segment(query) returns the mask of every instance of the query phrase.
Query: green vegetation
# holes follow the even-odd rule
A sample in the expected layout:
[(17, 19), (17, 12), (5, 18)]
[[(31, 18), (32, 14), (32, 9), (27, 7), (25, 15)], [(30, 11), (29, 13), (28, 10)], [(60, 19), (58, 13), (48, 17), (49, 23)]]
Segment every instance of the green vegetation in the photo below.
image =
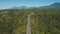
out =
[(27, 15), (33, 12), (34, 14), (35, 15), (31, 15), (31, 34), (60, 34), (60, 9), (52, 9), (54, 8), (48, 9), (38, 9), (34, 8), (36, 9), (19, 9), (5, 10), (0, 10), (0, 34), (26, 34), (27, 22)]

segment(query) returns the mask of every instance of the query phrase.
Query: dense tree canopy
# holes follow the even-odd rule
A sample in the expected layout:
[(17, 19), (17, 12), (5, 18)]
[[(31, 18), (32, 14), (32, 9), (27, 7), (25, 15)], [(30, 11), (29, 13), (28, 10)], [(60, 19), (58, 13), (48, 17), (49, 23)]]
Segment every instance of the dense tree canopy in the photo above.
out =
[(0, 10), (0, 34), (26, 34), (27, 22), (27, 18), (28, 14), (32, 13), (33, 12), (35, 14), (30, 16), (31, 18), (30, 17), (31, 21), (30, 19), (31, 23), (31, 34), (60, 34), (60, 9), (52, 9), (54, 8), (48, 9), (38, 9), (40, 8), (36, 9), (37, 8), (33, 9), (19, 9), (5, 10)]

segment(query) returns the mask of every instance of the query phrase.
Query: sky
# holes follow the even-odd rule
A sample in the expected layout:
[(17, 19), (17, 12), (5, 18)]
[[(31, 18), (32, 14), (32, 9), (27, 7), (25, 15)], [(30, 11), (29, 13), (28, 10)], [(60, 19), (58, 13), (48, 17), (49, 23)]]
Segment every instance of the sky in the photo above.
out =
[(46, 6), (47, 6), (54, 3), (60, 3), (60, 0), (0, 0), (0, 9), (4, 9), (11, 8), (15, 6), (20, 7), (18, 6), (22, 6), (33, 7)]

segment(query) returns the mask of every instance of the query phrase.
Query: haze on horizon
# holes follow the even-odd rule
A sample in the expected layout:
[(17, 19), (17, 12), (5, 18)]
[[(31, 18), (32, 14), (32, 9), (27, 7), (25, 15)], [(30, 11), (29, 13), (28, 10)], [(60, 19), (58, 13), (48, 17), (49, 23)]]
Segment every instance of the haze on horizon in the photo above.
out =
[(46, 6), (47, 6), (54, 3), (59, 3), (60, 1), (60, 0), (0, 0), (0, 9), (4, 9), (11, 8), (15, 6), (19, 7), (22, 6), (33, 7)]

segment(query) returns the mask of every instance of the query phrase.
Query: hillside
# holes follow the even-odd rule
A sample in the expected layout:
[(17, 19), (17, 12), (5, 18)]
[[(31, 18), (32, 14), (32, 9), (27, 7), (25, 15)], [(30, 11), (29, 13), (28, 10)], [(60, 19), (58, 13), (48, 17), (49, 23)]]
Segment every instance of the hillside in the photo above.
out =
[(60, 8), (60, 3), (54, 3), (48, 6), (43, 6), (39, 8), (58, 8), (56, 9)]
[(53, 7), (60, 8), (60, 3), (55, 3), (49, 6)]
[(27, 22), (27, 15), (33, 12), (35, 14), (33, 15), (32, 15), (30, 19), (32, 20), (30, 20), (31, 22), (31, 34), (60, 34), (60, 9), (18, 9), (20, 10), (17, 9), (15, 10), (0, 10), (0, 34), (26, 34)]

